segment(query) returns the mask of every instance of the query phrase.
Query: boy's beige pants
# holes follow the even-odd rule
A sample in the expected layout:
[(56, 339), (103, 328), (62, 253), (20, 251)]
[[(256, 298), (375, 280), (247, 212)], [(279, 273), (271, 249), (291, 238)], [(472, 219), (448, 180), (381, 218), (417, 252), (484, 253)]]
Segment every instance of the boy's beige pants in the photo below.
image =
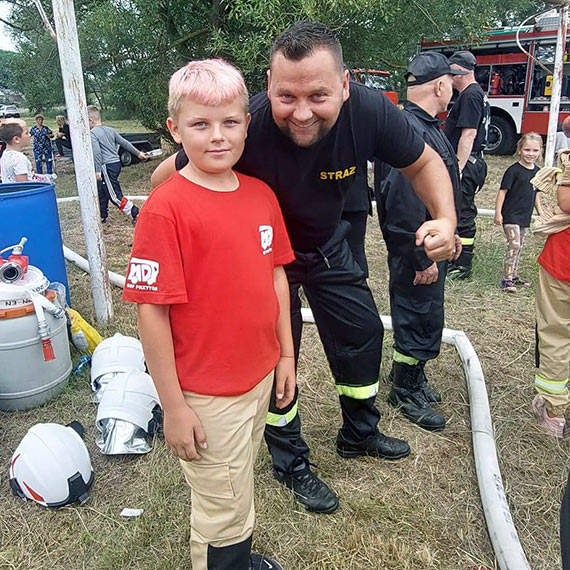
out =
[(193, 570), (207, 570), (208, 545), (223, 547), (242, 542), (252, 535), (255, 517), (253, 487), (253, 468), (263, 434), (273, 382), (273, 370), (260, 383), (249, 392), (235, 397), (223, 397), (184, 392), (186, 402), (194, 410), (201, 422), (207, 439), (207, 450), (199, 450), (200, 460), (190, 462), (180, 461), (187, 482), (191, 488), (191, 554)]
[(570, 404), (570, 394), (568, 388), (568, 383), (570, 359), (570, 283), (557, 280), (546, 271), (543, 267), (539, 265), (539, 288), (536, 293), (537, 345), (537, 368), (535, 378), (535, 390), (544, 397), (548, 411), (553, 415), (562, 416)]

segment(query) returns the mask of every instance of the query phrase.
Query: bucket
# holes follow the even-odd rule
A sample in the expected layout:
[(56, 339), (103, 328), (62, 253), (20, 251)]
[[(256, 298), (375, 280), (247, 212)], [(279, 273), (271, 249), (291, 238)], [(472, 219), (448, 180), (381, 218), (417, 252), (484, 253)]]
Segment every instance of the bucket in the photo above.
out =
[[(65, 314), (57, 303), (55, 291), (44, 292), (48, 282), (37, 268), (30, 266), (24, 277), (14, 284), (0, 284), (0, 410), (5, 411), (26, 410), (42, 404), (62, 391), (66, 384), (72, 369)], [(46, 325), (45, 334), (48, 338), (43, 340), (40, 335), (39, 308), (34, 306), (40, 297), (45, 303), (45, 310), (42, 310)]]
[(23, 236), (28, 238), (24, 253), (29, 257), (29, 262), (40, 269), (49, 280), (63, 283), (66, 288), (67, 301), (70, 305), (70, 296), (61, 236), (60, 225), (55, 192), (53, 184), (37, 182), (20, 182), (22, 183), (0, 184), (0, 243), (6, 246), (18, 243)]

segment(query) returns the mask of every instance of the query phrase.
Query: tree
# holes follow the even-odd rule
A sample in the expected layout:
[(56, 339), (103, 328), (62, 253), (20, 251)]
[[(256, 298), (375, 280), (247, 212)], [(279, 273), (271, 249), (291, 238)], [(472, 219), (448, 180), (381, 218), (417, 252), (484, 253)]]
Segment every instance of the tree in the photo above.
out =
[[(263, 89), (271, 40), (294, 20), (315, 19), (325, 23), (335, 30), (343, 44), (346, 62), (349, 67), (382, 67), (392, 70), (403, 69), (423, 35), (429, 38), (463, 38), (467, 45), (481, 35), (484, 29), (499, 22), (516, 22), (540, 8), (541, 4), (533, 0), (511, 0), (507, 9), (502, 0), (169, 0), (77, 0), (75, 4), (88, 97), (104, 107), (115, 107), (138, 118), (149, 129), (162, 129), (166, 115), (167, 85), (171, 73), (190, 59), (217, 56), (231, 60), (241, 69), (252, 92)], [(19, 76), (24, 94), (31, 105), (52, 104), (62, 94), (53, 83), (60, 81), (57, 54), (46, 33), (41, 32), (41, 23), (31, 0), (19, 0), (12, 11), (11, 23), (20, 30), (17, 38), (21, 62)], [(44, 8), (50, 17), (51, 5)]]

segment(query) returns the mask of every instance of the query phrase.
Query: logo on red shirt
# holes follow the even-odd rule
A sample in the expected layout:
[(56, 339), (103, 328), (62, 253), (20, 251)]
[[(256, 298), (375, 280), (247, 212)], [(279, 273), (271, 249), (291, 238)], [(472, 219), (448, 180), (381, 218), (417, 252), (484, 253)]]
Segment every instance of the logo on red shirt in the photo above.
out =
[(259, 229), (261, 241), (262, 254), (265, 255), (272, 252), (273, 230), (272, 226), (268, 225), (260, 225), (258, 229)]
[(157, 280), (159, 272), (159, 263), (154, 261), (132, 257), (130, 261), (130, 268), (127, 280), (126, 287), (141, 290), (145, 290), (158, 291), (158, 287), (154, 285)]

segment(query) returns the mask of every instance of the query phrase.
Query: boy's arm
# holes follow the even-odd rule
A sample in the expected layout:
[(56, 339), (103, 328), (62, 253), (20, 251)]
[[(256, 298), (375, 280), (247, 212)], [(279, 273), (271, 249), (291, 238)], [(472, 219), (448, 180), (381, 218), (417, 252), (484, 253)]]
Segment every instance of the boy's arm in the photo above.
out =
[(502, 225), (503, 223), (502, 209), (506, 195), (507, 191), (506, 189), (500, 189), (497, 194), (495, 208), (494, 223), (497, 225)]
[(142, 160), (146, 159), (146, 155), (135, 147), (130, 142), (125, 139), (115, 130), (115, 142), (120, 146), (133, 154)]
[(570, 214), (570, 186), (558, 186), (557, 191), (557, 199), (558, 205), (563, 212)]
[(167, 445), (174, 455), (185, 461), (190, 461), (200, 459), (197, 448), (207, 449), (206, 437), (199, 419), (194, 412), (186, 403), (177, 376), (169, 315), (170, 305), (137, 304), (139, 331), (147, 364), (158, 393), (164, 413), (164, 436)]
[(91, 138), (93, 154), (94, 164), (96, 176), (97, 180), (101, 180), (101, 176), (102, 156), (99, 141), (96, 135), (91, 131)]
[(543, 213), (542, 205), (541, 203), (540, 192), (537, 192), (535, 197), (535, 201), (534, 205), (537, 213), (540, 217)]
[(276, 400), (275, 404), (277, 408), (284, 408), (292, 402), (295, 394), (296, 379), (295, 372), (295, 358), (291, 327), (290, 310), (290, 292), (287, 278), (283, 266), (278, 266), (274, 268), (274, 286), (279, 305), (279, 315), (276, 328), (276, 334), (280, 345), (281, 355), (276, 367), (275, 373), (276, 393)]

